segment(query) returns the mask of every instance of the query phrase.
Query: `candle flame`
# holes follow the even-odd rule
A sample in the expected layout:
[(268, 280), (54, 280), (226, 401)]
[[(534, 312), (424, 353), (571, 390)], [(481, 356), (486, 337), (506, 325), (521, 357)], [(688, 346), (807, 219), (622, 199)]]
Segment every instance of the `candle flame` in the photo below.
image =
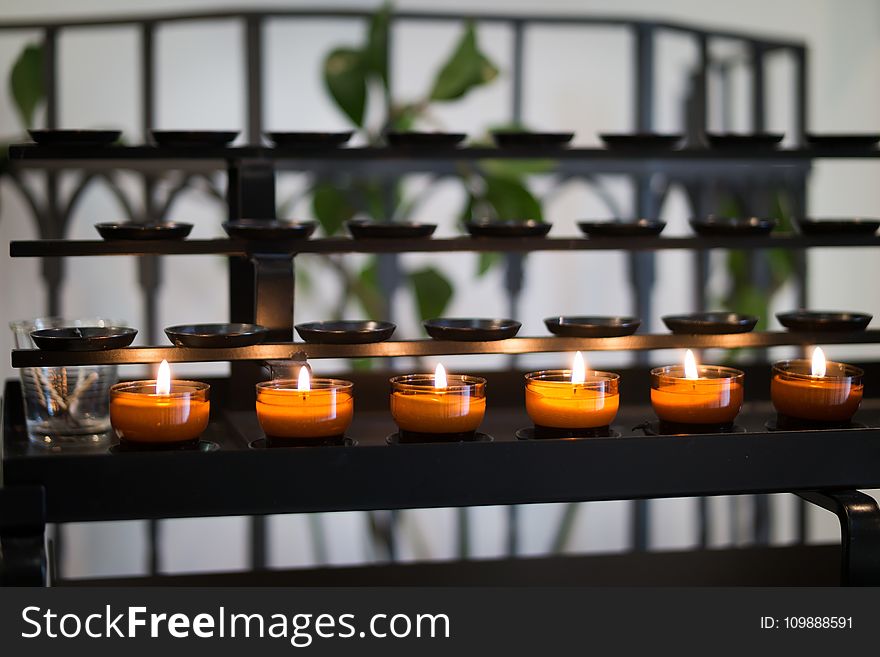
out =
[(169, 395), (171, 391), (171, 376), (170, 367), (167, 360), (163, 360), (158, 369), (156, 384), (156, 395)]
[(820, 347), (816, 347), (813, 353), (811, 372), (812, 376), (823, 377), (826, 375), (826, 358), (824, 352)]
[(697, 364), (692, 350), (687, 349), (685, 354), (684, 365), (685, 378), (691, 380), (695, 380), (699, 378)]
[(304, 366), (300, 368), (298, 377), (297, 390), (301, 392), (310, 391), (310, 379), (309, 372), (307, 367)]
[(447, 375), (446, 371), (442, 364), (438, 363), (435, 370), (434, 381), (434, 388), (444, 389), (448, 387)]
[(581, 384), (585, 382), (586, 376), (586, 369), (587, 369), (585, 360), (581, 352), (577, 351), (575, 355), (571, 372), (571, 384)]

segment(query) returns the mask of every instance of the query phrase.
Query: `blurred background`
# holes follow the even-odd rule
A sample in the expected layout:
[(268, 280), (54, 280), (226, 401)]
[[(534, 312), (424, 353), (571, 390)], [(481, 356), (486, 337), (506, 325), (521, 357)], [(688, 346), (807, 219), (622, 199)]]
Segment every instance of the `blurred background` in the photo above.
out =
[[(499, 125), (574, 132), (577, 146), (600, 146), (599, 132), (633, 132), (637, 91), (633, 77), (633, 33), (622, 28), (568, 25), (529, 25), (518, 50), (510, 27), (489, 22), (407, 20), (392, 23), (387, 86), (377, 75), (369, 79), (364, 97), (352, 99), (340, 85), (352, 58), (370, 47), (369, 19), (271, 19), (263, 27), (263, 126), (265, 130), (358, 131), (353, 144), (372, 143), (386, 127), (465, 132), (478, 141)], [(296, 322), (334, 318), (393, 317), (400, 337), (421, 337), (421, 319), (436, 315), (505, 317), (517, 306), (523, 335), (544, 334), (543, 317), (565, 314), (630, 315), (639, 309), (630, 284), (634, 263), (626, 253), (532, 253), (519, 263), (469, 254), (409, 254), (394, 261), (400, 284), (382, 287), (383, 266), (367, 256), (298, 257)], [(818, 132), (880, 131), (880, 4), (872, 0), (741, 0), (735, 3), (692, 0), (544, 0), (538, 13), (619, 16), (663, 20), (801, 43), (807, 47), (808, 130)], [(371, 180), (321, 180), (309, 173), (281, 172), (277, 181), (278, 217), (319, 220), (324, 234), (340, 233), (342, 221), (355, 215), (439, 223), (438, 236), (460, 235), (463, 215), (539, 216), (553, 224), (552, 236), (577, 235), (578, 219), (635, 216), (634, 182), (625, 176), (602, 175), (559, 181), (538, 161), (517, 169), (502, 168), (478, 179), (469, 171), (439, 180), (420, 172), (401, 180), (391, 205)], [(65, 316), (122, 318), (141, 330), (140, 343), (163, 342), (162, 326), (228, 318), (226, 260), (218, 256), (165, 257), (147, 277), (156, 304), (145, 303), (144, 270), (135, 258), (69, 258), (61, 282), (48, 281), (38, 259), (10, 259), (4, 248), (0, 261), (3, 322), (45, 315), (50, 308)], [(155, 128), (245, 130), (247, 93), (242, 21), (221, 19), (169, 23), (155, 30)], [(127, 143), (144, 143), (137, 26), (65, 29), (58, 34), (59, 127), (122, 129)], [(269, 518), (270, 567), (365, 563), (385, 559), (363, 512)], [(162, 572), (239, 569), (247, 567), (247, 522), (243, 517), (162, 521)], [(868, 249), (809, 250), (807, 306), (880, 314), (880, 297), (875, 290), (880, 264)], [(140, 574), (147, 568), (144, 522), (66, 525), (64, 573), (70, 577)], [(706, 283), (707, 307), (759, 312), (769, 328), (780, 328), (772, 313), (800, 305), (793, 264), (783, 256), (767, 278), (743, 279), (734, 254), (712, 253)], [(806, 202), (810, 216), (880, 216), (879, 160), (817, 160), (809, 166)], [(751, 131), (750, 51), (735, 39), (720, 39), (711, 43), (705, 124), (712, 130)], [(655, 40), (654, 132), (688, 132), (686, 120), (700, 50), (687, 35), (663, 32)], [(0, 36), (0, 142), (23, 141), (26, 128), (45, 125), (44, 102), (14, 99), (12, 79), (35, 69), (42, 33), (36, 29), (1, 29)], [(82, 0), (74, 5), (60, 0), (0, 1), (0, 22), (251, 8), (240, 3), (202, 0)], [(166, 219), (195, 223), (194, 238), (223, 237), (225, 173), (183, 179), (173, 172), (156, 181), (156, 197), (169, 204)], [(143, 213), (143, 180), (124, 170), (85, 186), (63, 229), (67, 238), (95, 238), (93, 224)], [(643, 330), (663, 330), (660, 315), (694, 310), (695, 259), (687, 252), (664, 251), (654, 256)], [(565, 552), (611, 552), (629, 549), (628, 501), (577, 504)], [(402, 511), (398, 525), (399, 560), (457, 558), (454, 509)], [(0, 241), (37, 238), (40, 233), (29, 203), (46, 200), (40, 171), (11, 173), (4, 167), (0, 180)], [(795, 66), (790, 54), (780, 50), (765, 57), (766, 130), (786, 132), (785, 146), (794, 144)], [(651, 549), (680, 549), (695, 546), (694, 500), (659, 500), (652, 503)], [(552, 550), (567, 505), (530, 505), (520, 509), (518, 555), (538, 555)], [(505, 509), (470, 508), (470, 556), (481, 558), (507, 555)], [(396, 10), (535, 14), (535, 3), (515, 0), (396, 1)], [(664, 191), (658, 216), (669, 223), (665, 235), (690, 235), (688, 191), (660, 174), (648, 183)], [(710, 503), (720, 518), (709, 544), (720, 547), (748, 542), (749, 508), (718, 497)], [(791, 495), (774, 495), (772, 544), (793, 541)], [(469, 356), (443, 359), (450, 371), (501, 369), (510, 364), (505, 356)], [(840, 529), (832, 515), (811, 508), (810, 542), (836, 541)], [(566, 367), (570, 355), (536, 354), (519, 358), (522, 368)], [(511, 69), (521, 56), (523, 102), (519, 118), (511, 113)], [(636, 362), (634, 354), (591, 354), (591, 367), (612, 368)], [(177, 365), (176, 375), (224, 375), (227, 364)], [(830, 358), (856, 360), (871, 355), (872, 347), (828, 347)], [(791, 198), (773, 197), (769, 209), (785, 223), (794, 211)], [(379, 3), (321, 2), (321, 6), (382, 12)], [(350, 362), (323, 361), (313, 364), (321, 375), (344, 372)], [(78, 187), (79, 176), (62, 173), (58, 186), (66, 196)], [(732, 192), (719, 210), (745, 210), (744, 201)], [(678, 362), (681, 354), (656, 352), (649, 362)], [(260, 7), (312, 7), (311, 3), (265, 1)], [(0, 364), (5, 379), (16, 376), (6, 357)], [(474, 73), (461, 82), (457, 67), (473, 65)], [(8, 330), (0, 339), (5, 354), (13, 347)], [(400, 358), (392, 365), (404, 371), (416, 364)], [(793, 352), (770, 349), (770, 361)], [(132, 366), (122, 376), (144, 373)]]

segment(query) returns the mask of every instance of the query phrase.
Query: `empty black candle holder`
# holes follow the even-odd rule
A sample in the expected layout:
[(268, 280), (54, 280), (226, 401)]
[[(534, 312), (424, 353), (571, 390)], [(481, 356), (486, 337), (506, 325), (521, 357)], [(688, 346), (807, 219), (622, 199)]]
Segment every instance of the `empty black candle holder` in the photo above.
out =
[(536, 425), (532, 427), (527, 427), (517, 430), (515, 435), (518, 440), (573, 439), (608, 438), (613, 438), (620, 437), (621, 434), (608, 425), (600, 427), (584, 428), (556, 428)]
[(308, 438), (288, 438), (267, 436), (253, 440), (249, 443), (249, 447), (253, 449), (293, 448), (302, 447), (335, 446), (353, 446), (357, 445), (357, 441), (344, 435)]
[(696, 424), (676, 423), (659, 420), (657, 421), (649, 421), (635, 427), (634, 430), (641, 429), (646, 436), (685, 435), (714, 434), (744, 433), (745, 429), (741, 426), (734, 423), (712, 424)]
[(197, 438), (196, 439), (178, 442), (157, 442), (153, 443), (128, 441), (122, 440), (108, 449), (112, 453), (138, 453), (161, 452), (198, 451), (205, 452), (219, 450), (219, 446), (217, 443)]
[(386, 437), (386, 443), (390, 444), (413, 444), (436, 443), (477, 442), (492, 442), (494, 437), (477, 431), (471, 432), (445, 433), (434, 433), (407, 431), (401, 430)]
[(781, 414), (777, 414), (776, 418), (766, 422), (765, 427), (770, 431), (792, 431), (815, 430), (842, 429), (866, 428), (866, 425), (859, 423), (855, 423), (851, 421), (839, 422), (819, 421), (796, 418)]

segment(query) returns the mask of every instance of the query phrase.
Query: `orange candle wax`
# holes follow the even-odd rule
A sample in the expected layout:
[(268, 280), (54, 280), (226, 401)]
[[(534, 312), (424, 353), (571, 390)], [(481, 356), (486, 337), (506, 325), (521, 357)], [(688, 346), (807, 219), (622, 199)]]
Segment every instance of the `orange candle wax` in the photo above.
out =
[(697, 368), (697, 378), (686, 378), (684, 368), (680, 366), (669, 366), (652, 369), (651, 404), (660, 421), (680, 424), (719, 425), (732, 423), (741, 409), (743, 401), (743, 385), (744, 375), (741, 371), (730, 368), (711, 366), (701, 366)]
[(586, 374), (583, 382), (573, 384), (571, 370), (548, 370), (527, 374), (525, 395), (526, 411), (536, 426), (563, 429), (580, 429), (604, 427), (610, 425), (616, 417), (619, 408), (618, 375), (613, 373), (594, 371)]
[(111, 387), (110, 414), (111, 423), (118, 437), (124, 441), (142, 443), (169, 443), (182, 442), (196, 439), (208, 426), (210, 409), (208, 384), (194, 381), (171, 380), (169, 393), (156, 394), (156, 381), (139, 381), (117, 384)]
[(297, 439), (330, 437), (343, 435), (352, 422), (354, 405), (353, 398), (353, 384), (349, 381), (333, 379), (313, 379), (305, 390), (295, 379), (281, 379), (257, 384), (256, 412), (260, 424), (266, 435), (272, 438)]
[(771, 383), (771, 400), (778, 413), (791, 418), (820, 422), (848, 422), (858, 409), (863, 396), (862, 370), (853, 366), (834, 362), (827, 362), (825, 376), (815, 376), (811, 375), (811, 361), (802, 359), (777, 362), (773, 368)]
[(426, 374), (395, 377), (391, 379), (392, 390), (390, 404), (392, 415), (399, 428), (403, 431), (434, 434), (446, 434), (467, 433), (476, 431), (483, 419), (486, 407), (485, 389), (486, 379), (462, 375), (448, 375), (445, 387), (435, 387), (435, 376)]

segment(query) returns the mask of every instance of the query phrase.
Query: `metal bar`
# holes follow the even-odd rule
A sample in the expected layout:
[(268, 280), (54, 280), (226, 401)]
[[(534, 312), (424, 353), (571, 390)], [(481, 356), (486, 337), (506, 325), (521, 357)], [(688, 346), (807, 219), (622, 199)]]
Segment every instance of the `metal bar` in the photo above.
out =
[(289, 341), (293, 339), (294, 295), (294, 271), (293, 258), (287, 254), (258, 254), (252, 260), (255, 273), (255, 297), (254, 319), (256, 323), (269, 329), (269, 341)]
[[(506, 23), (521, 21), (532, 24), (549, 24), (628, 27), (649, 26), (658, 30), (676, 31), (696, 35), (704, 34), (728, 39), (750, 41), (755, 40), (756, 34), (729, 30), (709, 29), (678, 21), (640, 20), (625, 16), (589, 16), (565, 14), (555, 15), (537, 15), (525, 13), (475, 12), (461, 11), (451, 12), (403, 10), (393, 12), (396, 20), (460, 22), (467, 19), (489, 23), (495, 22)], [(363, 19), (372, 16), (373, 10), (331, 9), (306, 8), (302, 9), (273, 9), (150, 14), (132, 14), (125, 16), (90, 18), (65, 18), (38, 21), (18, 20), (0, 22), (0, 30), (40, 29), (53, 26), (69, 28), (112, 26), (153, 21), (159, 23), (182, 21), (234, 20), (250, 17), (267, 19), (278, 18), (316, 19), (337, 18)], [(762, 36), (761, 40), (770, 48), (796, 48), (804, 46), (803, 42), (781, 37)]]
[(841, 570), (841, 583), (848, 586), (880, 586), (880, 509), (876, 500), (870, 496), (857, 490), (840, 490), (838, 491), (812, 491), (798, 493), (802, 498), (837, 515), (841, 526), (841, 545), (842, 549)]
[(830, 344), (880, 344), (880, 329), (853, 333), (779, 332), (773, 331), (718, 335), (643, 334), (611, 338), (526, 337), (484, 342), (468, 342), (433, 340), (390, 341), (368, 344), (315, 344), (299, 342), (265, 344), (238, 348), (198, 349), (179, 347), (131, 347), (101, 351), (72, 352), (39, 350), (12, 350), (11, 365), (16, 368), (73, 365), (127, 364), (157, 363), (164, 359), (170, 362), (207, 362), (288, 359), (302, 354), (312, 359), (329, 358), (362, 358), (417, 357), (443, 355), (551, 353), (581, 351), (625, 351), (690, 348), (695, 349), (717, 348), (723, 349)]
[(165, 241), (117, 241), (56, 239), (11, 241), (9, 251), (11, 257), (50, 257), (147, 255), (206, 255), (213, 254), (246, 257), (256, 254), (350, 253), (489, 252), (523, 253), (545, 251), (578, 251), (601, 250), (642, 251), (719, 249), (792, 249), (853, 247), (868, 248), (880, 246), (880, 237), (853, 235), (819, 236), (804, 236), (791, 234), (762, 237), (667, 237), (609, 238), (594, 239), (570, 237), (550, 238), (479, 238), (463, 237), (428, 239), (372, 239), (324, 238), (309, 240), (280, 241), (272, 243), (224, 239)]
[(523, 116), (523, 103), (524, 73), (523, 69), (524, 49), (524, 32), (525, 22), (521, 20), (517, 20), (513, 24), (512, 61), (511, 70), (511, 122), (518, 125), (522, 124)]
[[(359, 446), (258, 450), (232, 439), (215, 452), (185, 451), (126, 454), (97, 453), (79, 454), (6, 455), (5, 464), (7, 488), (39, 480), (52, 494), (47, 497), (47, 521), (53, 522), (413, 508), (567, 502), (796, 491), (835, 488), (880, 488), (879, 431), (875, 429), (861, 429), (681, 436), (630, 437), (567, 441), (519, 441), (499, 435), (494, 442), (389, 446), (375, 436), (358, 434)], [(107, 496), (107, 489), (129, 490), (126, 496)]]
[(46, 515), (46, 494), (43, 486), (30, 484), (20, 485), (7, 485), (0, 489), (0, 557), (0, 586), (44, 586), (47, 578), (48, 561), (45, 543)]
[(797, 139), (796, 143), (801, 147), (805, 142), (805, 135), (809, 127), (808, 88), (808, 53), (805, 47), (794, 48), (795, 62), (795, 122), (794, 129)]
[(247, 17), (245, 21), (245, 62), (247, 91), (245, 96), (246, 102), (247, 139), (249, 144), (258, 144), (262, 141), (263, 107), (263, 80), (262, 27), (263, 19), (259, 16), (253, 15)]
[(426, 161), (453, 162), (468, 160), (518, 159), (593, 160), (600, 162), (606, 167), (615, 163), (647, 163), (656, 170), (657, 163), (688, 161), (699, 162), (701, 167), (707, 161), (781, 165), (819, 158), (844, 158), (875, 159), (880, 157), (880, 150), (853, 147), (839, 148), (820, 147), (784, 148), (761, 151), (691, 148), (663, 151), (640, 149), (616, 149), (577, 147), (552, 149), (520, 146), (500, 148), (480, 146), (455, 148), (443, 147), (413, 149), (402, 146), (371, 146), (336, 148), (295, 149), (290, 147), (249, 145), (221, 147), (182, 148), (146, 145), (114, 146), (99, 148), (80, 146), (54, 146), (20, 143), (10, 145), (9, 157), (13, 161), (52, 164), (56, 161), (69, 161), (81, 167), (92, 160), (116, 167), (130, 167), (140, 160), (146, 164), (153, 160), (160, 169), (185, 167), (189, 163), (211, 164), (214, 168), (221, 168), (231, 159), (260, 159), (276, 161), (283, 168), (305, 167), (317, 162), (328, 161), (334, 162), (359, 161), (375, 162), (397, 160), (414, 170)]
[(753, 132), (758, 133), (763, 132), (766, 128), (765, 71), (765, 52), (764, 45), (759, 42), (751, 42), (752, 89), (751, 98), (752, 102), (751, 115)]

